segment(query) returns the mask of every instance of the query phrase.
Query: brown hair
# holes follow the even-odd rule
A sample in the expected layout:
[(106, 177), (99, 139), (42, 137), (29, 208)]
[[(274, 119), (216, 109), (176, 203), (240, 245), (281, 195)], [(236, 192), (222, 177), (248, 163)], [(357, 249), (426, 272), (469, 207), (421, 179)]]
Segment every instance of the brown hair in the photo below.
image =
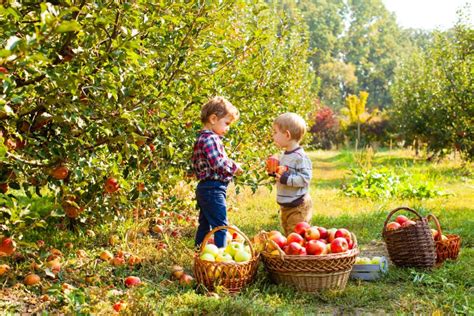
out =
[(279, 116), (275, 119), (274, 124), (283, 132), (289, 131), (290, 133), (291, 139), (297, 140), (299, 143), (303, 137), (306, 132), (306, 123), (302, 117), (295, 113), (284, 113)]
[(228, 115), (230, 115), (235, 122), (239, 117), (239, 112), (237, 108), (225, 98), (220, 96), (216, 96), (210, 99), (209, 99), (207, 103), (202, 107), (201, 112), (201, 122), (204, 123), (208, 122), (209, 117), (214, 114), (220, 119)]

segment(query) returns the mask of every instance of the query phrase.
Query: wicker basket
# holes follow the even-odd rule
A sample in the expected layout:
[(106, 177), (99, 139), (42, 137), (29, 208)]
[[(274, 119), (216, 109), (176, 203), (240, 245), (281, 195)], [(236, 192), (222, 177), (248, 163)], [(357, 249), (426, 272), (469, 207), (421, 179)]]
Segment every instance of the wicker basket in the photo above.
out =
[(344, 253), (338, 253), (319, 256), (309, 255), (286, 255), (273, 241), (269, 240), (273, 247), (279, 250), (279, 254), (272, 254), (267, 251), (262, 251), (262, 256), (265, 267), (273, 281), (278, 284), (283, 284), (292, 286), (302, 291), (311, 293), (326, 289), (336, 289), (340, 290), (344, 289), (347, 283), (352, 267), (359, 252), (355, 235), (351, 234), (355, 244), (352, 249)]
[(447, 237), (447, 240), (441, 240), (442, 232), (440, 224), (438, 220), (435, 215), (429, 214), (427, 217), (428, 220), (432, 219), (435, 223), (437, 228), (438, 234), (435, 240), (436, 250), (436, 264), (441, 264), (447, 259), (456, 260), (459, 254), (461, 244), (461, 240), (460, 236), (451, 234), (444, 235)]
[[(205, 237), (201, 245), (200, 252), (195, 254), (193, 270), (196, 281), (200, 284), (202, 284), (210, 291), (214, 290), (217, 286), (221, 286), (231, 293), (237, 293), (244, 287), (251, 283), (255, 278), (260, 257), (260, 254), (255, 252), (252, 244), (246, 235), (242, 232), (234, 227), (224, 226), (219, 226), (210, 231)], [(242, 236), (248, 244), (250, 248), (252, 257), (249, 261), (240, 263), (234, 262), (213, 262), (200, 259), (200, 255), (207, 243), (209, 239), (215, 232), (224, 229), (232, 229)]]
[[(436, 262), (436, 255), (435, 246), (430, 227), (429, 227), (427, 218), (421, 217), (417, 211), (407, 207), (399, 207), (390, 212), (385, 221), (382, 234), (385, 242), (390, 259), (396, 266), (405, 267), (415, 267), (430, 268), (434, 266)], [(405, 210), (411, 212), (417, 216), (416, 224), (389, 231), (386, 227), (392, 215), (401, 210)]]

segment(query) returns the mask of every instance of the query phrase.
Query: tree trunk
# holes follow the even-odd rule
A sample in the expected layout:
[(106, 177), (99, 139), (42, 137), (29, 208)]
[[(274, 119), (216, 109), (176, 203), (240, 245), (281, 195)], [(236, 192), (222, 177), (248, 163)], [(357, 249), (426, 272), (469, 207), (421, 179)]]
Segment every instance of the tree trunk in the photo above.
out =
[(356, 140), (355, 149), (356, 153), (358, 151), (358, 147), (360, 139), (360, 122), (358, 122), (357, 125), (357, 136)]

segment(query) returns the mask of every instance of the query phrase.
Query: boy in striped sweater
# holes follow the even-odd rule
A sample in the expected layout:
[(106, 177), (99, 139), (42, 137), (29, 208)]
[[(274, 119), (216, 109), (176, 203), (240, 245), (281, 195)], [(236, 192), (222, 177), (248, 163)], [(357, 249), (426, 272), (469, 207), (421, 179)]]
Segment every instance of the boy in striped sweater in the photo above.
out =
[(286, 235), (292, 232), (297, 223), (304, 221), (309, 223), (312, 217), (312, 202), (308, 191), (310, 182), (312, 175), (312, 163), (305, 153), (300, 143), (306, 131), (306, 123), (302, 117), (294, 113), (285, 113), (276, 118), (273, 125), (273, 139), (277, 146), (285, 150), (279, 158), (279, 165), (282, 166), (276, 174), (277, 202), (280, 206), (280, 211), (281, 223)]

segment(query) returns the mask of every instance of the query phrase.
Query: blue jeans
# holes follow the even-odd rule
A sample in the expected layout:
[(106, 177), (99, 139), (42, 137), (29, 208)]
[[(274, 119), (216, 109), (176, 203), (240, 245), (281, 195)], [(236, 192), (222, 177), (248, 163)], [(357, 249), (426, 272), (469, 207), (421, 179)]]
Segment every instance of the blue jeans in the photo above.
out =
[[(218, 226), (228, 225), (226, 205), (226, 192), (228, 184), (220, 181), (207, 180), (199, 182), (196, 191), (196, 195), (197, 205), (200, 211), (199, 214), (199, 224), (195, 239), (195, 245), (198, 246), (202, 243), (206, 234), (212, 229)], [(215, 245), (220, 248), (226, 246), (226, 230), (219, 230), (214, 235)]]

